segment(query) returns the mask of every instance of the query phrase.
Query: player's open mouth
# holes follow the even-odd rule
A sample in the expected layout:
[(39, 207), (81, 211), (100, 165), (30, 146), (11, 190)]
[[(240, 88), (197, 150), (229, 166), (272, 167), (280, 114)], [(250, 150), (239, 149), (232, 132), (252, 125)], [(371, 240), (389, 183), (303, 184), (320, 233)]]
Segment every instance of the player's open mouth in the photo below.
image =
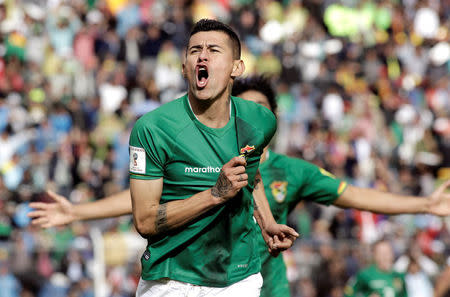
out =
[(200, 88), (204, 88), (206, 85), (208, 81), (208, 77), (209, 77), (207, 66), (203, 65), (197, 65), (196, 69), (197, 81), (197, 87)]

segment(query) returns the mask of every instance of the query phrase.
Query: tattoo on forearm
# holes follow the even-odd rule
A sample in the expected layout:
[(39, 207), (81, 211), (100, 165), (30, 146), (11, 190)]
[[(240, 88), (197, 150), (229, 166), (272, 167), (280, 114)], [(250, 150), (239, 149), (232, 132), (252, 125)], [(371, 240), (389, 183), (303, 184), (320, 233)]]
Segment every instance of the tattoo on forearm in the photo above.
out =
[(253, 197), (254, 206), (254, 210), (256, 210), (256, 212), (259, 208), (257, 203), (255, 199)]
[(254, 188), (255, 190), (258, 189), (259, 185), (261, 181), (261, 178), (257, 176), (256, 178), (255, 176), (254, 184)]
[(216, 183), (211, 190), (212, 195), (216, 197), (222, 197), (226, 195), (231, 188), (231, 182), (229, 182), (222, 170), (221, 171)]
[(160, 205), (159, 205), (156, 219), (155, 226), (156, 224), (155, 228), (157, 233), (161, 233), (166, 231), (169, 229), (167, 223), (167, 206), (166, 204), (162, 204)]

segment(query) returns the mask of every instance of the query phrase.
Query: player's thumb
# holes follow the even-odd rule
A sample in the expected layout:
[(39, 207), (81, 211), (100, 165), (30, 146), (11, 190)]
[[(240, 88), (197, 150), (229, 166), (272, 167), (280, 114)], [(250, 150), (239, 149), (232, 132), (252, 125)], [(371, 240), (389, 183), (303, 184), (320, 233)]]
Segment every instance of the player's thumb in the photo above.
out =
[(288, 235), (296, 237), (296, 238), (299, 237), (299, 233), (298, 233), (292, 228), (286, 225), (283, 225), (282, 228), (283, 233), (288, 234)]
[(47, 190), (46, 192), (48, 196), (56, 202), (62, 203), (68, 200), (65, 199), (65, 198), (57, 194), (50, 190)]
[(437, 193), (439, 193), (439, 195), (444, 193), (446, 189), (450, 187), (450, 179), (449, 179), (438, 187)]
[(248, 165), (247, 164), (245, 157), (239, 156), (235, 157), (234, 157), (227, 163), (229, 167), (244, 166)]

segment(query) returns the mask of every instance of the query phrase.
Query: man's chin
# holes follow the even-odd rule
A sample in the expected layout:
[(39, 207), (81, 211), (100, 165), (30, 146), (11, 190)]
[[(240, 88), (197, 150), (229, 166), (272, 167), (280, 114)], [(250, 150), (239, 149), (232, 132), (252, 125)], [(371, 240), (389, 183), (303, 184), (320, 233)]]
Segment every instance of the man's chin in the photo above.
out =
[(197, 89), (195, 90), (193, 96), (194, 94), (195, 99), (199, 100), (204, 101), (210, 100), (212, 98), (212, 94), (207, 90), (204, 88), (200, 89)]

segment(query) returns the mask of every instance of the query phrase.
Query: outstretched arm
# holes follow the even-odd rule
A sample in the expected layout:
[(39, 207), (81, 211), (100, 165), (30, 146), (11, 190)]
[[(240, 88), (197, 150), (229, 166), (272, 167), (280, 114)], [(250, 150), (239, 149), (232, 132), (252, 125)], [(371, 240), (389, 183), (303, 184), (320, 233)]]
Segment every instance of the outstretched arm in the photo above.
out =
[(446, 189), (450, 187), (450, 180), (449, 180), (436, 189), (429, 197), (422, 197), (401, 195), (378, 191), (373, 189), (355, 187), (349, 185), (345, 191), (339, 197), (334, 203), (334, 205), (345, 208), (352, 208), (391, 215), (410, 213), (408, 214), (427, 213), (440, 216), (450, 215), (450, 193), (446, 193)]
[[(216, 184), (212, 189), (199, 193), (185, 200), (171, 202), (160, 206), (159, 202), (162, 190), (162, 179), (148, 181), (136, 180), (131, 181), (134, 187), (136, 201), (135, 220), (143, 234), (153, 234), (157, 228), (159, 231), (176, 227), (184, 224), (215, 206), (235, 196), (240, 189), (247, 184), (247, 176), (245, 172), (245, 159), (239, 158), (231, 161), (224, 166)], [(48, 190), (48, 194), (55, 202), (50, 203), (40, 202), (30, 203), (30, 207), (36, 209), (27, 215), (33, 219), (32, 224), (46, 228), (68, 224), (75, 221), (113, 217), (132, 213), (132, 205), (130, 188), (114, 195), (92, 202), (73, 204), (64, 197)], [(243, 181), (239, 181), (239, 176), (245, 177)]]
[(96, 201), (77, 204), (73, 204), (66, 198), (51, 191), (47, 191), (47, 195), (55, 201), (50, 203), (40, 202), (34, 202), (30, 203), (30, 207), (34, 209), (27, 215), (34, 220), (32, 220), (32, 224), (40, 226), (44, 228), (69, 224), (75, 221), (113, 217), (129, 214), (132, 212), (130, 190), (128, 189), (116, 194), (100, 199)]

